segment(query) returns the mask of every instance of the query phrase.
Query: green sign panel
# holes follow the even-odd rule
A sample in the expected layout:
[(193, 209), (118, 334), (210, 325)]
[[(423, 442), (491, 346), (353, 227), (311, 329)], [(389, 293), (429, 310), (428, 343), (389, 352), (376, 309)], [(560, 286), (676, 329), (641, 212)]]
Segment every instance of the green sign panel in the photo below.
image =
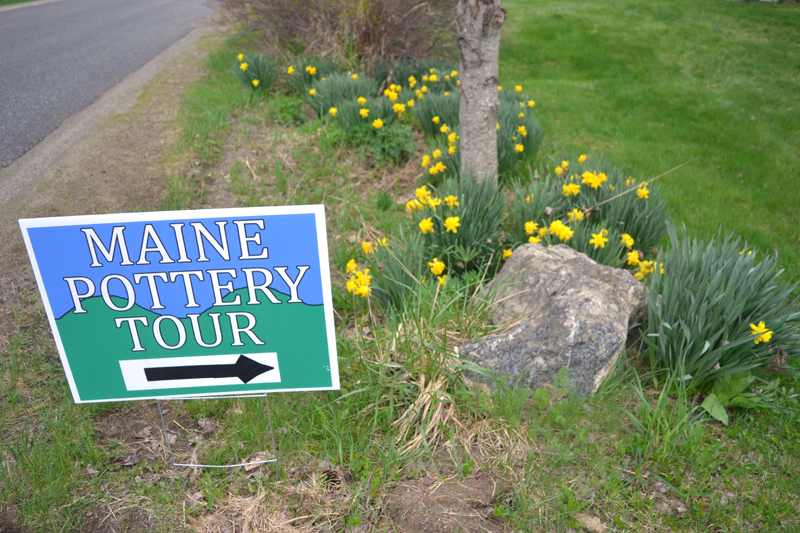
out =
[(76, 403), (305, 390), (336, 390), (339, 386), (324, 209), (321, 205), (80, 216), (20, 220), (20, 224), (62, 362)]

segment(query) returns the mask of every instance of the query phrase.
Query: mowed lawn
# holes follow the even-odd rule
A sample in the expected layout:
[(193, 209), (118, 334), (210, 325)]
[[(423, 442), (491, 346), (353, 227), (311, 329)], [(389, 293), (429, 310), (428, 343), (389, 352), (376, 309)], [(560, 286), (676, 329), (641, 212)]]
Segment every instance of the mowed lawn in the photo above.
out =
[(565, 150), (574, 153), (604, 154), (615, 162), (629, 165), (631, 175), (653, 177), (688, 161), (692, 162), (659, 180), (676, 224), (685, 224), (690, 234), (706, 239), (715, 236), (720, 229), (737, 230), (750, 244), (764, 251), (778, 250), (782, 266), (793, 280), (800, 279), (800, 31), (800, 5), (714, 0), (595, 0), (582, 2), (506, 0), (507, 18), (501, 52), (501, 84), (521, 84), (536, 100), (537, 116), (546, 131), (540, 155), (542, 165)]

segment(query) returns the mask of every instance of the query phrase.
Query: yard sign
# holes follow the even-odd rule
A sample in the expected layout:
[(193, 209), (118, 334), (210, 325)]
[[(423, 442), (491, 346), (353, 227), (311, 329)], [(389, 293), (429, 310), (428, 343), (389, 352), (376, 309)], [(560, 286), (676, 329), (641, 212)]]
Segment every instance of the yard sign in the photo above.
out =
[(73, 397), (77, 403), (160, 398), (223, 395), (259, 392), (339, 389), (325, 223), (324, 206), (316, 205), (82, 216), (20, 220), (23, 235)]

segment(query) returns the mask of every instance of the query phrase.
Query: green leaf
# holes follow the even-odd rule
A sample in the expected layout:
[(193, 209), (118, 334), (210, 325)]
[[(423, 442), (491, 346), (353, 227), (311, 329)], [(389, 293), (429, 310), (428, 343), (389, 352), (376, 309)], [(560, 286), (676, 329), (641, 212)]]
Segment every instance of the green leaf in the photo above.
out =
[(710, 393), (705, 399), (701, 405), (701, 408), (708, 412), (711, 417), (721, 422), (727, 426), (728, 424), (728, 416), (725, 408), (714, 393)]
[(728, 390), (726, 391), (729, 396), (733, 398), (739, 395), (745, 391), (755, 379), (755, 376), (747, 374), (744, 375), (740, 374), (730, 375), (730, 382)]
[(761, 400), (759, 396), (753, 393), (746, 393), (733, 398), (732, 398), (729, 404), (732, 407), (738, 407), (742, 408), (755, 409), (763, 407)]

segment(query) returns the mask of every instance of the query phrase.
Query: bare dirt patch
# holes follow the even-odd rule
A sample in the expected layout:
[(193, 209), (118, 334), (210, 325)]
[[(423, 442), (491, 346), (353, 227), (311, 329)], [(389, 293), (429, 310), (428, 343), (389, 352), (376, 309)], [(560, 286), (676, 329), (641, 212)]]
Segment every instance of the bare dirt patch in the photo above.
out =
[(22, 533), (25, 531), (21, 528), (18, 515), (15, 509), (11, 507), (4, 507), (0, 506), (0, 533)]
[(463, 480), (455, 478), (440, 481), (433, 477), (400, 484), (392, 492), (386, 500), (390, 515), (399, 531), (429, 533), (482, 532), (487, 531), (492, 533), (504, 531), (503, 525), (491, 519), (494, 501), (498, 495), (498, 481), (487, 472), (481, 472), (477, 475)]

